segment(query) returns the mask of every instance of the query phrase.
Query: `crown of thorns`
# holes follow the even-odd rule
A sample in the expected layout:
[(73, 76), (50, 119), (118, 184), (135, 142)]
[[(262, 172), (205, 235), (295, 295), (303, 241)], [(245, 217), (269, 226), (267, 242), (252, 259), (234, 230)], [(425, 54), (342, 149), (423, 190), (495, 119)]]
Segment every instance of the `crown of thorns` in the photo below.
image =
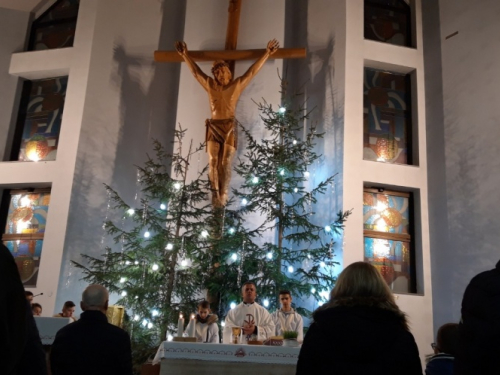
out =
[(228, 69), (229, 69), (229, 65), (224, 61), (222, 60), (218, 60), (214, 62), (211, 70), (213, 75), (219, 68), (224, 67)]

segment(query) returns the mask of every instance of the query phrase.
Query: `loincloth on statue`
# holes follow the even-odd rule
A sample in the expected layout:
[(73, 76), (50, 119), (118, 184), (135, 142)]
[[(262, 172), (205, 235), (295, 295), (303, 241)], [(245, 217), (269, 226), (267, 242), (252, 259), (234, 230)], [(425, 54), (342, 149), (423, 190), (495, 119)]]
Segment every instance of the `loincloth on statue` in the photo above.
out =
[(229, 119), (206, 119), (206, 142), (212, 141), (217, 143), (230, 145), (236, 149), (237, 147), (237, 136), (236, 121), (233, 117)]

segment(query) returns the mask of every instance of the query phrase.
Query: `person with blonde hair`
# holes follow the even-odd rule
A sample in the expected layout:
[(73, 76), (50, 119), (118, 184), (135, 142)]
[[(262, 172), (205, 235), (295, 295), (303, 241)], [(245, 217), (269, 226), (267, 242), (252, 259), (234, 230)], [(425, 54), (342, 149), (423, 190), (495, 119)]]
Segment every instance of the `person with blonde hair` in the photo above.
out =
[(375, 267), (366, 262), (357, 262), (347, 266), (339, 276), (328, 302), (313, 313), (313, 321), (305, 337), (299, 356), (296, 375), (330, 374), (403, 374), (407, 375), (422, 374), (422, 368), (416, 343), (410, 331), (406, 316), (396, 304), (390, 289)]

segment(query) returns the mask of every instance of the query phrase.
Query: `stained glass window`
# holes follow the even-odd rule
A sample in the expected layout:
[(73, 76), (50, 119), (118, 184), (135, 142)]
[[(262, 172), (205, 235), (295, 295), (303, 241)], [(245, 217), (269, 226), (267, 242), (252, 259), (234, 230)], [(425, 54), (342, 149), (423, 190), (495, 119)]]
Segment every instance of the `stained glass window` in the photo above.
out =
[(403, 0), (365, 0), (364, 4), (364, 35), (366, 39), (388, 43), (403, 46), (412, 46), (411, 29), (411, 9), (407, 1)]
[(68, 77), (60, 77), (48, 79), (31, 81), (25, 81), (24, 98), (21, 105), (18, 126), (22, 128), (22, 133), (19, 133), (14, 142), (14, 149), (18, 150), (17, 154), (13, 158), (14, 160), (25, 161), (47, 161), (56, 159), (57, 149), (67, 86)]
[(379, 191), (375, 189), (365, 189), (363, 196), (364, 247), (364, 259), (375, 266), (380, 272), (392, 290), (397, 293), (408, 293), (415, 292), (415, 286), (412, 251), (411, 222), (412, 201), (410, 193), (387, 191)]
[(50, 190), (46, 189), (40, 189), (31, 191), (11, 191), (10, 204), (9, 202), (6, 229), (1, 239), (13, 255), (25, 287), (36, 287), (40, 262), (42, 254), (43, 241), (49, 204), (50, 204)]
[(363, 159), (367, 160), (399, 164), (412, 164), (411, 151), (411, 80), (410, 75), (400, 74), (365, 68), (364, 73), (364, 95), (363, 110), (364, 144)]
[(37, 19), (33, 22), (31, 32), (29, 47), (29, 51), (51, 49), (69, 47), (73, 46), (79, 5), (79, 0), (59, 0)]

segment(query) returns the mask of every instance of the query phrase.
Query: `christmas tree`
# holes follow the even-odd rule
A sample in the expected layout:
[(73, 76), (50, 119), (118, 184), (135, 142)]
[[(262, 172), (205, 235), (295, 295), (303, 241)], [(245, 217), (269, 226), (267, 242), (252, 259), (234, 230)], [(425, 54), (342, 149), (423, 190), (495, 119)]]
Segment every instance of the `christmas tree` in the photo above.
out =
[[(257, 103), (267, 137), (259, 142), (246, 127), (240, 126), (246, 140), (245, 152), (235, 168), (236, 173), (245, 180), (240, 188), (232, 190), (242, 206), (234, 212), (229, 211), (230, 217), (237, 217), (238, 224), (250, 215), (262, 218), (262, 222), (251, 229), (249, 223), (241, 225), (226, 224), (225, 231), (232, 231), (232, 236), (244, 238), (236, 248), (222, 249), (221, 256), (224, 260), (218, 270), (225, 283), (208, 285), (213, 294), (219, 293), (222, 307), (226, 309), (240, 299), (240, 281), (253, 280), (257, 285), (262, 304), (270, 309), (279, 307), (279, 291), (285, 289), (303, 299), (313, 296), (320, 301), (326, 298), (325, 294), (333, 288), (336, 278), (333, 235), (340, 233), (351, 211), (338, 212), (330, 222), (320, 224), (314, 221), (319, 196), (323, 194), (333, 185), (335, 176), (330, 176), (312, 188), (307, 187), (312, 165), (321, 158), (314, 152), (316, 141), (324, 135), (319, 133), (313, 124), (303, 133), (308, 114), (301, 106), (295, 107), (293, 101), (285, 99), (283, 94), (283, 104), (277, 108), (266, 102)], [(259, 242), (259, 238), (269, 238), (270, 232), (272, 239)], [(304, 314), (309, 314), (306, 309), (298, 309)]]
[(150, 355), (155, 353), (161, 342), (170, 334), (175, 335), (180, 311), (186, 315), (196, 310), (197, 304), (204, 294), (204, 281), (211, 264), (208, 222), (213, 221), (211, 207), (209, 203), (210, 182), (206, 179), (207, 167), (200, 171), (194, 180), (186, 181), (190, 161), (194, 155), (204, 149), (203, 145), (193, 149), (192, 142), (185, 156), (182, 151), (184, 130), (176, 130), (176, 152), (169, 155), (158, 142), (154, 142), (155, 158), (148, 158), (144, 166), (138, 168), (142, 195), (140, 207), (132, 207), (120, 198), (117, 192), (110, 187), (106, 186), (114, 210), (121, 213), (122, 219), (117, 222), (107, 221), (104, 225), (106, 232), (113, 237), (117, 249), (108, 248), (101, 259), (82, 254), (87, 264), (72, 263), (83, 271), (85, 281), (102, 285), (121, 297), (116, 304), (124, 306), (127, 312), (125, 327), (131, 335), (134, 364), (141, 365)]

